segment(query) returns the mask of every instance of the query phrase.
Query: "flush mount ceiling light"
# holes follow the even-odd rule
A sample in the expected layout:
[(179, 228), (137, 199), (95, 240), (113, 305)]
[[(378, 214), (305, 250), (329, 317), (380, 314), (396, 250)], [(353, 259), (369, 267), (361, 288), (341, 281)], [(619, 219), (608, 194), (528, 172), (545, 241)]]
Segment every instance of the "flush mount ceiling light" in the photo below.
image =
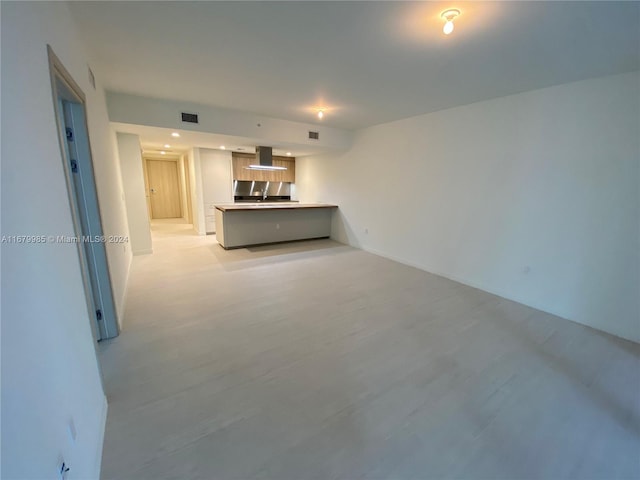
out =
[(320, 119), (322, 119), (324, 115), (324, 110), (322, 109), (318, 109), (317, 113), (317, 117)]
[(173, 137), (180, 137), (180, 134), (177, 132), (172, 132), (171, 135)]
[(459, 9), (448, 9), (441, 13), (441, 17), (446, 20), (443, 29), (443, 33), (447, 35), (451, 34), (454, 28), (453, 20), (461, 13)]

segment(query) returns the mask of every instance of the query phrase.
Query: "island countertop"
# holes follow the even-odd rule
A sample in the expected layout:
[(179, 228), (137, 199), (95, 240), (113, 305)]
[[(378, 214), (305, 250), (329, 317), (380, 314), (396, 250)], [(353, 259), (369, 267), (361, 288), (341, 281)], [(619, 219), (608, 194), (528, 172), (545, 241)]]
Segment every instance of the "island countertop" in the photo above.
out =
[(215, 205), (215, 208), (223, 212), (232, 211), (247, 211), (270, 210), (307, 209), (324, 208), (337, 208), (337, 205), (327, 204), (320, 204), (282, 203), (249, 203), (247, 204), (227, 204)]
[(223, 204), (215, 205), (216, 240), (224, 249), (307, 239), (328, 238), (331, 234), (332, 218), (338, 206), (329, 204), (313, 203), (268, 203), (237, 204)]

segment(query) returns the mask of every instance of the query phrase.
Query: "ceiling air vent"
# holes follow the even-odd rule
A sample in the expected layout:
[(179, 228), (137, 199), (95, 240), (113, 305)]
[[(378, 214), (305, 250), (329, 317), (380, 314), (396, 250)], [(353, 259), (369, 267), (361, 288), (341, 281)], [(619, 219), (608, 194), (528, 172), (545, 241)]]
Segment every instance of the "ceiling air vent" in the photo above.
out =
[(308, 138), (310, 139), (319, 140), (319, 132), (308, 131)]
[(182, 112), (182, 122), (193, 123), (199, 123), (197, 114), (189, 113)]

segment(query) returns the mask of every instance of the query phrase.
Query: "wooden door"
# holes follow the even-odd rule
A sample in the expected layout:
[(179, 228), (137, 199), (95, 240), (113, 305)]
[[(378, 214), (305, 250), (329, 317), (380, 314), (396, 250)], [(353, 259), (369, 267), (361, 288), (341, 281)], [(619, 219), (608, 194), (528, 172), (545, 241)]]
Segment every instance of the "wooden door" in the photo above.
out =
[(149, 192), (150, 198), (152, 219), (173, 218), (178, 218), (182, 216), (180, 201), (180, 194), (178, 170), (176, 161), (154, 160), (147, 160), (147, 170), (149, 182)]

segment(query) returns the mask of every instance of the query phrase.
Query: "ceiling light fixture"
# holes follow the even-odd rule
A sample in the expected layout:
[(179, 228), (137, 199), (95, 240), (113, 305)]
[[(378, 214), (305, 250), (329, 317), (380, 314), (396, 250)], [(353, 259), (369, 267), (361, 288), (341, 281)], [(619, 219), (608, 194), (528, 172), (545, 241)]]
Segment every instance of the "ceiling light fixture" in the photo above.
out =
[(167, 153), (164, 151), (160, 151), (161, 156), (162, 155), (165, 155)]
[(177, 132), (173, 132), (172, 131), (171, 136), (176, 138), (180, 137), (180, 134)]
[(324, 113), (323, 109), (319, 109), (317, 112), (317, 117), (320, 119), (322, 119), (324, 115)]
[(441, 13), (441, 17), (446, 20), (443, 29), (443, 33), (447, 35), (451, 34), (454, 29), (453, 21), (456, 17), (460, 15), (460, 9), (448, 9)]
[(222, 150), (226, 150), (226, 147), (223, 145), (221, 145), (220, 148)]
[(270, 166), (253, 164), (246, 167), (244, 167), (244, 169), (253, 170), (262, 170), (266, 171), (283, 170), (287, 170), (287, 167), (275, 166)]
[(292, 155), (291, 152), (287, 152), (286, 154), (287, 156), (291, 156)]
[(164, 148), (169, 149), (171, 146), (172, 145), (166, 144), (165, 143)]

